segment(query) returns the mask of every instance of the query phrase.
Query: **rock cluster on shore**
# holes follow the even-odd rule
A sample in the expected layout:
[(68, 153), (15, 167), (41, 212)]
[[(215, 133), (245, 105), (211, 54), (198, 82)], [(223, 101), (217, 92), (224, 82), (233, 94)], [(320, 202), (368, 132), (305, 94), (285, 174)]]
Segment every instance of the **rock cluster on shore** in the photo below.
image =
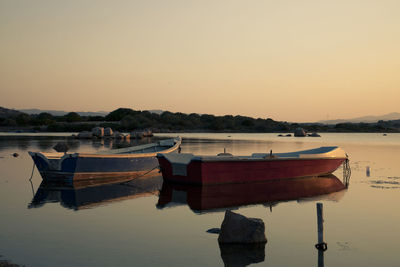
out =
[[(322, 137), (317, 133), (316, 132), (310, 133), (306, 133), (308, 132), (304, 129), (300, 127), (299, 127), (295, 129), (294, 133), (294, 137), (307, 137), (305, 136), (312, 137)], [(289, 134), (283, 135), (284, 134), (279, 134), (278, 137), (290, 137), (293, 135)]]
[(304, 129), (299, 127), (300, 128), (296, 128), (294, 132), (294, 136), (297, 137), (305, 137), (306, 135), (306, 133)]
[(152, 130), (136, 131), (129, 133), (123, 133), (116, 131), (115, 131), (108, 127), (107, 128), (99, 127), (95, 127), (90, 131), (83, 131), (73, 136), (78, 139), (96, 139), (111, 138), (123, 140), (136, 139), (140, 139), (144, 137), (149, 137), (153, 136)]

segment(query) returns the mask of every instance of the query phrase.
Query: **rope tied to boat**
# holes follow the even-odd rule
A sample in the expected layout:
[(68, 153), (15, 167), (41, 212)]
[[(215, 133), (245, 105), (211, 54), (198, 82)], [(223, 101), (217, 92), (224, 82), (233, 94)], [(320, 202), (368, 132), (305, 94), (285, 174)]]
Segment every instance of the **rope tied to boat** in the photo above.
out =
[(150, 173), (156, 169), (157, 169), (161, 166), (158, 165), (156, 166), (150, 170), (130, 180), (123, 183), (131, 182), (130, 181), (143, 177), (144, 176), (145, 176)]
[(35, 162), (33, 162), (33, 165), (31, 175), (29, 179), (29, 181), (32, 181), (33, 176), (35, 168)]
[[(126, 181), (120, 184), (122, 184), (128, 186), (130, 186), (129, 183), (132, 182), (132, 181), (145, 176), (156, 169), (158, 169), (161, 167), (158, 165), (156, 166), (150, 170), (145, 173), (134, 178), (128, 181)], [(156, 196), (160, 195), (159, 194), (159, 189), (157, 193), (156, 193), (146, 190), (147, 192), (152, 194)], [(136, 185), (135, 187), (137, 187)]]
[(349, 158), (346, 152), (346, 158), (343, 164), (343, 180), (344, 184), (348, 189), (351, 173), (351, 169), (349, 161)]

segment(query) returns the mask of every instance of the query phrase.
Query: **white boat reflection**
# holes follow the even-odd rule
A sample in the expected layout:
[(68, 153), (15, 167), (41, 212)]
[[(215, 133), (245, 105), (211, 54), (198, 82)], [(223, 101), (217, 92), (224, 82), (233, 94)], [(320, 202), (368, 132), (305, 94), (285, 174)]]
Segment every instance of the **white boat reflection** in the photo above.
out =
[(28, 208), (38, 208), (43, 206), (47, 203), (60, 203), (63, 207), (75, 210), (87, 209), (120, 201), (158, 194), (159, 191), (162, 185), (162, 177), (158, 175), (154, 176), (145, 176), (132, 180), (132, 178), (117, 179), (113, 178), (97, 181), (86, 181), (76, 182), (72, 184), (64, 183), (54, 183), (43, 181), (37, 190)]

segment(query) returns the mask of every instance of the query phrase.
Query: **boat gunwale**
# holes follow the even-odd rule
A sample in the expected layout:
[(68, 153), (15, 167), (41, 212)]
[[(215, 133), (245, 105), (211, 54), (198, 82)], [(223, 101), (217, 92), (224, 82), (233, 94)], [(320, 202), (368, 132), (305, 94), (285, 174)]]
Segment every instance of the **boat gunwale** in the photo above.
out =
[[(155, 157), (159, 153), (169, 153), (178, 149), (181, 144), (182, 140), (181, 138), (173, 138), (174, 144), (175, 145), (171, 146), (164, 150), (146, 153), (136, 153), (116, 154), (110, 153), (112, 154), (105, 154), (85, 153), (81, 153), (77, 152), (68, 154), (69, 153), (51, 152), (34, 152), (28, 151), (29, 155), (34, 156), (39, 156), (47, 161), (53, 159), (62, 161), (66, 158), (75, 158), (79, 157), (92, 158), (127, 158), (150, 157)], [(154, 144), (154, 147), (168, 147), (166, 146), (159, 146), (159, 142)], [(136, 151), (135, 149), (131, 151)]]
[[(100, 154), (78, 153), (70, 153), (72, 154), (65, 153), (55, 152), (57, 153), (49, 152), (51, 153), (34, 152), (28, 151), (29, 154), (35, 162), (35, 157), (40, 158), (49, 166), (50, 170), (42, 170), (35, 164), (41, 173), (58, 172), (60, 174), (64, 160), (72, 158), (77, 161), (84, 158), (86, 159), (90, 158), (103, 159), (125, 159), (148, 158), (155, 158), (158, 152), (144, 153), (117, 154)], [(160, 142), (170, 140), (174, 142), (172, 146), (162, 152), (167, 154), (177, 150), (182, 142), (182, 138), (180, 137), (170, 139), (162, 140), (153, 144), (156, 146), (165, 147), (160, 145)], [(70, 173), (76, 173), (74, 172), (67, 172)]]
[[(250, 155), (243, 156), (227, 155), (220, 155), (222, 156), (214, 155), (194, 155), (191, 153), (186, 153), (180, 154), (181, 157), (185, 155), (192, 158), (187, 158), (185, 162), (181, 162), (175, 159), (171, 160), (168, 156), (161, 153), (157, 154), (157, 157), (164, 157), (171, 164), (188, 164), (191, 162), (205, 162), (203, 163), (212, 162), (259, 162), (276, 161), (299, 160), (314, 160), (329, 159), (344, 160), (349, 159), (347, 155), (341, 148), (336, 146), (330, 147), (322, 147), (315, 149), (304, 150), (296, 152), (280, 153), (271, 154), (263, 153), (254, 153)], [(312, 152), (319, 150), (324, 149), (322, 153), (314, 153), (310, 154), (306, 152)]]
[(246, 158), (233, 157), (225, 158), (220, 158), (214, 157), (216, 158), (199, 157), (195, 157), (190, 160), (193, 162), (205, 162), (203, 163), (210, 162), (236, 162), (240, 161), (247, 162), (256, 162), (277, 161), (284, 161), (293, 160), (297, 161), (302, 160), (302, 161), (307, 160), (336, 160), (341, 159), (346, 161), (347, 157), (307, 157), (301, 158), (291, 157), (287, 157), (255, 158), (248, 157)]

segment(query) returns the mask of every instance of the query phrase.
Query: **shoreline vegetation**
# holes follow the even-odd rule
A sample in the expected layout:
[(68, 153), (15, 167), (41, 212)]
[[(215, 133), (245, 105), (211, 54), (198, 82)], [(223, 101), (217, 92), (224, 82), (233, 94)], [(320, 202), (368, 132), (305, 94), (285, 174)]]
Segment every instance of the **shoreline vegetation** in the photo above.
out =
[(43, 112), (39, 114), (29, 114), (14, 110), (0, 107), (0, 132), (73, 132), (90, 131), (95, 127), (109, 127), (121, 132), (125, 132), (148, 129), (155, 133), (182, 132), (214, 132), (237, 133), (293, 133), (297, 128), (301, 127), (307, 132), (368, 132), (389, 133), (400, 132), (400, 120), (379, 121), (374, 123), (340, 123), (331, 125), (318, 123), (296, 123), (276, 121), (270, 118), (254, 118), (243, 116), (234, 116), (230, 115), (220, 116), (216, 116), (208, 114), (194, 114), (174, 113), (166, 111), (160, 114), (154, 113), (147, 111), (139, 111), (126, 108), (119, 108), (104, 116), (82, 116), (75, 112), (70, 112), (62, 116), (55, 116), (49, 113)]

